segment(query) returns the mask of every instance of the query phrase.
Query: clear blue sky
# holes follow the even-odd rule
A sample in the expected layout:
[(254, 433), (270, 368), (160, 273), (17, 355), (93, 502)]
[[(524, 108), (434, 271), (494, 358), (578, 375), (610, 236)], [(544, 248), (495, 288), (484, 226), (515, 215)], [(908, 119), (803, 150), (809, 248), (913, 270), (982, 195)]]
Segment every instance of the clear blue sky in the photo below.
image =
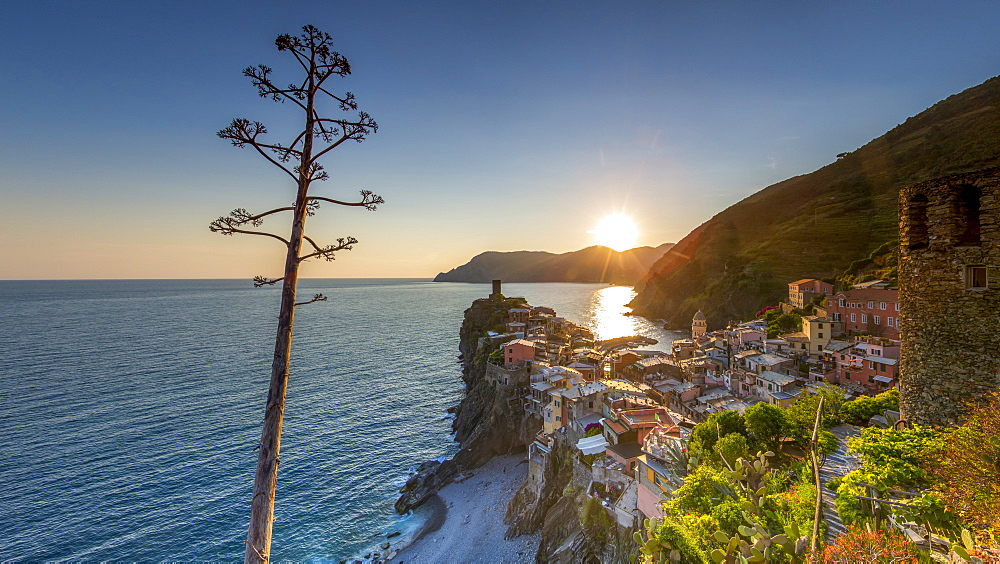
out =
[[(310, 23), (331, 34), (355, 73), (340, 82), (380, 124), (380, 131), (364, 143), (342, 147), (325, 162), (333, 178), (315, 188), (316, 193), (344, 197), (368, 187), (388, 200), (377, 213), (326, 207), (308, 225), (319, 239), (352, 234), (362, 243), (333, 262), (307, 265), (306, 277), (430, 277), (487, 250), (575, 250), (593, 243), (587, 231), (609, 212), (624, 212), (640, 224), (642, 245), (675, 241), (723, 208), (767, 185), (821, 167), (938, 101), (1000, 73), (1000, 1), (926, 2), (452, 1), (3, 2), (0, 29), (4, 44), (0, 67), (0, 278), (231, 278), (280, 273), (282, 250), (273, 241), (212, 235), (206, 224), (237, 206), (259, 211), (290, 202), (293, 192), (286, 177), (249, 151), (233, 148), (214, 134), (236, 116), (264, 121), (275, 132), (288, 132), (298, 123), (292, 107), (261, 100), (239, 71), (254, 63), (291, 71), (288, 58), (274, 49), (273, 38)], [(288, 230), (284, 222), (268, 222), (276, 231)]]

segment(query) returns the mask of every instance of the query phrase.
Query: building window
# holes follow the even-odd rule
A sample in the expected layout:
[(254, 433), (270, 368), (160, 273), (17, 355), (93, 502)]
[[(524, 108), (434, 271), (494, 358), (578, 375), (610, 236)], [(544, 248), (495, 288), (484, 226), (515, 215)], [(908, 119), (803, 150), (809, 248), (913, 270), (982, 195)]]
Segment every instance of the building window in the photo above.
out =
[(862, 314), (861, 319), (863, 320), (860, 322), (864, 323), (867, 323), (868, 321), (868, 317), (866, 314)]
[(885, 310), (887, 309), (887, 305), (886, 302), (881, 302), (880, 304), (880, 308), (881, 310)]
[(839, 306), (841, 307), (845, 307), (846, 303), (846, 301), (844, 298), (840, 298), (839, 301)]
[(900, 311), (900, 305), (897, 301), (897, 303), (895, 303), (895, 311)]
[(852, 323), (856, 322), (856, 314), (852, 313), (851, 314), (851, 321)]
[(876, 368), (875, 364), (877, 364), (873, 361), (869, 361), (869, 369), (873, 370)]
[(819, 329), (823, 329), (823, 324), (821, 323), (819, 323), (818, 326)]
[(967, 185), (962, 187), (957, 196), (957, 211), (962, 223), (960, 227), (961, 231), (959, 234), (957, 244), (962, 245), (975, 246), (981, 244), (981, 232), (980, 209), (981, 191), (975, 186)]
[(874, 309), (874, 302), (870, 301), (868, 303), (868, 309)]
[(985, 266), (967, 266), (965, 276), (966, 288), (973, 289), (983, 289), (987, 288), (987, 270)]
[(893, 327), (894, 325), (894, 318), (892, 317), (887, 317), (886, 322), (887, 320), (887, 326), (889, 327)]
[(928, 198), (920, 193), (911, 198), (906, 213), (905, 234), (903, 238), (905, 244), (912, 250), (926, 247), (928, 243), (927, 212)]
[(556, 416), (555, 420), (558, 422), (561, 421), (561, 416)]
[(873, 316), (873, 321), (875, 325), (880, 325), (880, 316)]
[(821, 339), (823, 338), (823, 333), (821, 332), (819, 333), (818, 334), (818, 338)]
[(555, 407), (560, 407), (560, 403), (558, 400), (554, 402)]

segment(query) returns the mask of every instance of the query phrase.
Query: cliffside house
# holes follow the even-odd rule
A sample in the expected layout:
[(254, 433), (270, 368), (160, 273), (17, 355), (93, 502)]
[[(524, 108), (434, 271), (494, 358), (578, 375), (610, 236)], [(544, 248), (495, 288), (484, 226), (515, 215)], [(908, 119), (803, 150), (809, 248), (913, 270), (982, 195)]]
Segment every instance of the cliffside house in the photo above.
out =
[(796, 308), (801, 309), (808, 305), (815, 296), (820, 295), (828, 296), (833, 294), (833, 285), (816, 279), (803, 279), (788, 284), (789, 291), (788, 296), (789, 303)]
[(827, 311), (832, 320), (840, 322), (844, 331), (853, 334), (866, 334), (899, 340), (899, 331), (898, 324), (900, 307), (897, 289), (873, 288), (857, 288), (835, 294), (828, 300)]
[(534, 342), (520, 338), (503, 345), (503, 352), (504, 366), (507, 368), (516, 368), (535, 361), (538, 351)]
[(802, 331), (788, 334), (780, 335), (783, 339), (789, 343), (791, 352), (806, 355), (812, 358), (818, 358), (822, 356), (824, 347), (834, 334), (839, 332), (839, 323), (828, 318), (815, 316), (807, 316), (802, 318)]
[(797, 379), (787, 375), (769, 371), (765, 371), (756, 376), (756, 385), (753, 392), (757, 399), (782, 407), (787, 407), (793, 403), (802, 390)]

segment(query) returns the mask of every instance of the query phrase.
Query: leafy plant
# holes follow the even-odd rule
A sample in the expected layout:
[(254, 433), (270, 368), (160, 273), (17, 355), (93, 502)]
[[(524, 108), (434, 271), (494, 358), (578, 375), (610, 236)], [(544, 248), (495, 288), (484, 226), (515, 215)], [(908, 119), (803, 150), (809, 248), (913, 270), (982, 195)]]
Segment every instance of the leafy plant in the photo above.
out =
[(994, 532), (1000, 532), (1000, 394), (994, 393), (988, 397), (984, 405), (972, 412), (967, 423), (944, 432), (941, 437), (940, 448), (933, 452), (926, 464), (930, 477), (935, 481), (934, 490), (944, 501), (946, 506), (969, 522), (981, 523)]
[(898, 391), (893, 389), (874, 396), (862, 396), (844, 403), (840, 409), (840, 416), (844, 422), (854, 425), (867, 425), (872, 416), (878, 415), (887, 410), (899, 410), (899, 398)]
[(785, 436), (788, 425), (784, 411), (778, 407), (764, 402), (760, 402), (747, 409), (744, 414), (746, 426), (751, 435), (761, 443), (771, 449), (776, 449), (781, 439)]
[(900, 535), (895, 533), (884, 531), (870, 531), (857, 526), (850, 526), (844, 533), (840, 535), (829, 545), (822, 550), (818, 556), (818, 561), (826, 563), (885, 563), (914, 562), (918, 561), (920, 556), (917, 548)]

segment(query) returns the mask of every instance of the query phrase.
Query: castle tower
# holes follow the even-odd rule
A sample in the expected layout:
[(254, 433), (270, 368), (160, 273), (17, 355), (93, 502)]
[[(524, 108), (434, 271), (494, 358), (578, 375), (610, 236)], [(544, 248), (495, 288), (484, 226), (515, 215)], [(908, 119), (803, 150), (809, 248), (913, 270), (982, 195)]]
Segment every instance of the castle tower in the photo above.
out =
[(498, 300), (505, 299), (501, 292), (502, 281), (498, 279), (494, 279), (492, 282), (492, 292), (489, 296), (489, 298), (494, 300)]
[(901, 358), (899, 383), (902, 416), (910, 422), (926, 426), (942, 426), (961, 422), (968, 408), (967, 403), (980, 401), (986, 393), (1000, 389), (1000, 167), (971, 173), (949, 176), (916, 184), (901, 190), (899, 197), (899, 262)]
[(707, 331), (707, 324), (705, 316), (700, 309), (694, 316), (692, 320), (692, 338), (696, 338), (705, 335)]

